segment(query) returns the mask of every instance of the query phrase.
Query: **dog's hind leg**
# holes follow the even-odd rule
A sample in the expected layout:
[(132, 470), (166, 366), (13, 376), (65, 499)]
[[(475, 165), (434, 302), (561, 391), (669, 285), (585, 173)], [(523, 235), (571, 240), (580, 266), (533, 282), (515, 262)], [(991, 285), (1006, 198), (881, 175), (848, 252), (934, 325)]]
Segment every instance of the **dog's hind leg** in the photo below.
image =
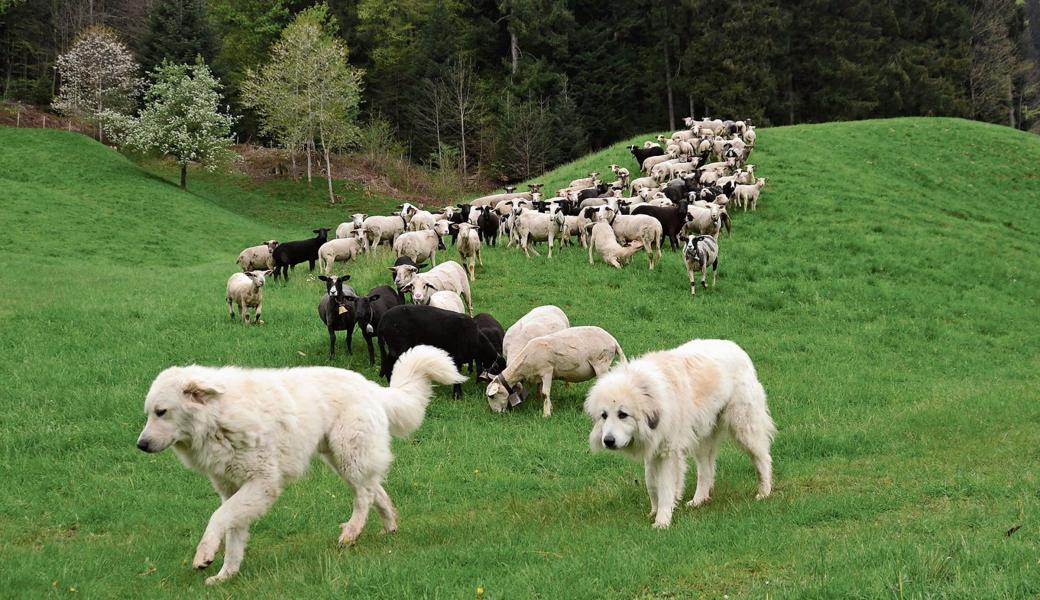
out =
[(382, 519), (384, 526), (384, 530), (388, 533), (394, 533), (397, 529), (397, 512), (389, 496), (383, 487), (379, 485), (376, 490), (374, 499), (376, 507)]
[(328, 451), (324, 455), (327, 461), (354, 490), (353, 510), (348, 521), (341, 524), (340, 545), (352, 544), (360, 535), (367, 521), (370, 510), (374, 501), (381, 513), (388, 508), (393, 509), (386, 495), (386, 506), (380, 506), (382, 499), (378, 497), (382, 481), (389, 468), (391, 460), (389, 433), (360, 430), (341, 421), (328, 434)]
[(755, 499), (767, 498), (771, 493), (772, 483), (772, 461), (770, 453), (770, 447), (775, 426), (764, 405), (764, 397), (761, 402), (752, 403), (748, 402), (733, 405), (724, 413), (733, 437), (751, 458), (755, 466), (758, 477), (758, 491)]

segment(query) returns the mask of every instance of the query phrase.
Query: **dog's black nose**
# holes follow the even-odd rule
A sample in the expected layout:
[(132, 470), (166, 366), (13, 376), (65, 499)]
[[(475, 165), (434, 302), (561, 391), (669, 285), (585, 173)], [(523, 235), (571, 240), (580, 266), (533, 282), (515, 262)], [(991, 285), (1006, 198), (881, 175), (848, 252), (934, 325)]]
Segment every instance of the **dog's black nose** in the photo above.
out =
[(613, 436), (608, 436), (603, 439), (603, 444), (608, 448), (615, 448), (615, 440)]
[(143, 450), (141, 451), (149, 452), (149, 445), (148, 441), (142, 439), (138, 439), (137, 445), (138, 449)]

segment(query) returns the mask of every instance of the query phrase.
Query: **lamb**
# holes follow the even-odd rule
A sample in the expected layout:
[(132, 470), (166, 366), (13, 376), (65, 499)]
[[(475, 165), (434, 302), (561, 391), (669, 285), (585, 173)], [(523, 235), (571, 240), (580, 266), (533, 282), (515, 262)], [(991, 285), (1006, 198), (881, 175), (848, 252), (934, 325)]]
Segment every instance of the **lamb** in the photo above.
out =
[(529, 259), (531, 251), (540, 256), (538, 251), (529, 246), (529, 242), (547, 241), (549, 246), (548, 258), (551, 258), (556, 238), (560, 237), (565, 221), (565, 216), (560, 210), (550, 215), (520, 208), (514, 210), (514, 224), (520, 245)]
[(736, 203), (746, 212), (748, 205), (750, 204), (752, 211), (756, 210), (760, 192), (766, 183), (766, 178), (758, 178), (754, 185), (740, 185), (736, 186), (733, 197)]
[(380, 354), (383, 355), (383, 342), (377, 338), (376, 333), (382, 317), (387, 311), (396, 306), (404, 304), (404, 299), (395, 289), (382, 285), (373, 288), (364, 296), (358, 296), (354, 302), (354, 309), (356, 322), (366, 342), (371, 366), (375, 364), (372, 339), (376, 338), (381, 350)]
[(509, 328), (504, 335), (502, 346), (502, 354), (508, 363), (509, 357), (520, 351), (531, 340), (537, 337), (563, 330), (570, 327), (569, 319), (561, 309), (553, 305), (544, 305), (532, 309)]
[(598, 249), (603, 261), (619, 269), (643, 246), (643, 242), (635, 242), (629, 246), (623, 247), (618, 243), (613, 230), (609, 224), (602, 222), (592, 224), (589, 246), (589, 264), (593, 264), (593, 250)]
[(689, 236), (683, 251), (684, 260), (688, 274), (690, 285), (691, 295), (695, 296), (696, 290), (696, 280), (695, 275), (698, 270), (701, 274), (701, 283), (706, 289), (706, 272), (708, 265), (711, 265), (713, 277), (712, 288), (716, 286), (716, 281), (718, 262), (718, 244), (715, 238), (709, 235), (701, 235), (697, 236)]
[(265, 270), (274, 268), (273, 251), (280, 243), (276, 240), (269, 240), (260, 245), (250, 247), (245, 249), (241, 252), (236, 260), (242, 271), (245, 272), (257, 270)]
[(583, 382), (606, 373), (615, 359), (626, 365), (627, 360), (620, 345), (614, 337), (600, 327), (584, 326), (570, 328), (532, 339), (514, 356), (508, 360), (505, 369), (491, 379), (486, 391), (489, 405), (494, 412), (503, 412), (507, 406), (517, 406), (527, 395), (526, 384), (540, 384), (540, 391), (543, 401), (543, 416), (548, 417), (552, 415), (551, 386), (554, 379), (570, 382)]
[(464, 314), (466, 313), (466, 308), (459, 294), (453, 291), (436, 291), (426, 297), (426, 305), (451, 311)]
[(318, 248), (318, 256), (319, 268), (323, 271), (325, 275), (330, 275), (334, 264), (336, 260), (348, 261), (355, 260), (357, 256), (362, 250), (361, 241), (352, 237), (350, 238), (338, 238), (327, 242)]
[(327, 328), (330, 343), (329, 360), (335, 359), (336, 331), (347, 331), (347, 346), (348, 352), (352, 352), (352, 338), (355, 321), (355, 307), (356, 293), (352, 287), (344, 283), (351, 278), (349, 274), (340, 277), (323, 275), (318, 278), (326, 283), (326, 292), (319, 301), (318, 312), (320, 318)]
[(611, 164), (610, 168), (617, 178), (623, 188), (627, 187), (629, 178), (630, 178), (630, 173), (628, 169), (616, 164)]
[(490, 246), (496, 246), (499, 228), (500, 228), (500, 217), (488, 207), (484, 207), (479, 212), (476, 224), (478, 228), (479, 239)]
[(405, 232), (407, 225), (407, 221), (405, 217), (398, 215), (393, 216), (370, 216), (365, 219), (361, 228), (364, 246), (366, 250), (371, 251), (385, 241), (393, 244), (399, 235)]
[[(440, 348), (450, 354), (457, 368), (474, 361), (479, 371), (496, 369), (502, 360), (492, 344), (480, 331), (473, 319), (466, 315), (429, 306), (415, 305), (402, 305), (390, 309), (383, 316), (376, 331), (382, 343), (380, 375), (389, 378), (400, 355), (412, 347), (425, 344)], [(462, 397), (461, 384), (455, 384), (453, 394), (457, 399)]]
[(646, 252), (650, 271), (654, 269), (655, 264), (654, 251), (656, 247), (656, 256), (659, 261), (661, 257), (661, 242), (663, 235), (663, 230), (660, 222), (652, 216), (646, 215), (617, 215), (610, 224), (613, 229), (617, 239), (624, 242), (635, 241), (641, 241)]
[(312, 230), (317, 235), (313, 238), (287, 242), (280, 244), (271, 251), (274, 263), (274, 275), (276, 279), (280, 272), (284, 281), (288, 282), (288, 271), (290, 266), (304, 262), (309, 262), (309, 270), (313, 271), (316, 262), (318, 258), (318, 249), (328, 240), (327, 235), (329, 230), (325, 227)]
[(434, 229), (414, 232), (406, 232), (399, 235), (392, 246), (397, 257), (407, 256), (417, 263), (430, 259), (433, 265), (436, 265), (436, 251), (446, 249), (440, 236)]
[(471, 291), (466, 271), (459, 263), (452, 261), (447, 261), (433, 268), (425, 273), (419, 273), (416, 267), (404, 266), (407, 282), (398, 287), (403, 291), (411, 291), (413, 300), (416, 304), (425, 304), (425, 297), (435, 291), (449, 290), (459, 293), (466, 301), (469, 316), (473, 314), (473, 307)]
[(694, 205), (687, 208), (686, 222), (681, 230), (684, 235), (693, 232), (699, 234), (710, 235), (716, 239), (724, 225), (730, 235), (732, 235), (730, 218), (726, 210), (717, 206), (711, 206), (704, 208)]
[(478, 232), (477, 227), (467, 224), (460, 224), (454, 226), (458, 232), (457, 245), (456, 245), (463, 263), (466, 265), (470, 280), (475, 280), (475, 264), (478, 260), (483, 267), (481, 253), (481, 242)]
[(231, 275), (227, 281), (226, 297), (230, 318), (234, 320), (234, 305), (237, 304), (243, 323), (249, 324), (249, 314), (248, 309), (252, 308), (254, 313), (253, 320), (256, 325), (265, 323), (261, 318), (262, 308), (262, 289), (265, 283), (265, 278), (273, 272), (272, 270), (261, 271), (254, 270), (247, 272), (238, 272)]

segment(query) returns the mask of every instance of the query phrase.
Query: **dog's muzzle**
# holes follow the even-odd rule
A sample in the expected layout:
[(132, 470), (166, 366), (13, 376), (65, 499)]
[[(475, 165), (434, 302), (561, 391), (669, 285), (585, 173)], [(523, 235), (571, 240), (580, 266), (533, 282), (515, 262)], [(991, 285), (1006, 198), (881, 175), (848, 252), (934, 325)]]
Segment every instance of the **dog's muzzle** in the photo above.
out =
[(604, 446), (609, 449), (616, 449), (617, 447), (616, 442), (614, 436), (609, 436), (604, 437), (602, 441)]

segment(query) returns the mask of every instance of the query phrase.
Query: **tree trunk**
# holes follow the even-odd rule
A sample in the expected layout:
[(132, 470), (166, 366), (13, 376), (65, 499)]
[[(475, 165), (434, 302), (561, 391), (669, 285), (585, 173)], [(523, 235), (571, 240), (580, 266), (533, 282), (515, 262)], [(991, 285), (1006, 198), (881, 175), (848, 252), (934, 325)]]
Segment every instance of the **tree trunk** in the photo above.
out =
[(461, 95), (461, 88), (460, 91), (459, 105), (460, 115), (460, 143), (461, 151), (460, 170), (463, 177), (466, 175), (467, 164), (466, 145), (465, 114), (465, 105), (462, 100)]
[(307, 160), (307, 177), (308, 185), (311, 186), (312, 182), (312, 152), (313, 140), (309, 140), (305, 145)]
[(671, 131), (675, 131), (675, 122), (674, 101), (672, 85), (672, 80), (668, 47), (665, 44), (664, 55), (665, 60), (667, 99), (668, 104), (669, 126)]
[(331, 165), (329, 148), (325, 138), (323, 128), (319, 130), (320, 139), (322, 144), (326, 167), (328, 189), (330, 204), (335, 205), (335, 196), (333, 190)]
[(182, 162), (180, 172), (180, 187), (182, 190), (186, 190), (187, 164)]
[(518, 38), (515, 32), (511, 28), (510, 33), (511, 67), (511, 74), (515, 75), (518, 69), (518, 65), (520, 53)]
[(688, 96), (689, 108), (689, 115), (687, 115), (691, 118), (695, 118), (695, 109), (692, 94)]

